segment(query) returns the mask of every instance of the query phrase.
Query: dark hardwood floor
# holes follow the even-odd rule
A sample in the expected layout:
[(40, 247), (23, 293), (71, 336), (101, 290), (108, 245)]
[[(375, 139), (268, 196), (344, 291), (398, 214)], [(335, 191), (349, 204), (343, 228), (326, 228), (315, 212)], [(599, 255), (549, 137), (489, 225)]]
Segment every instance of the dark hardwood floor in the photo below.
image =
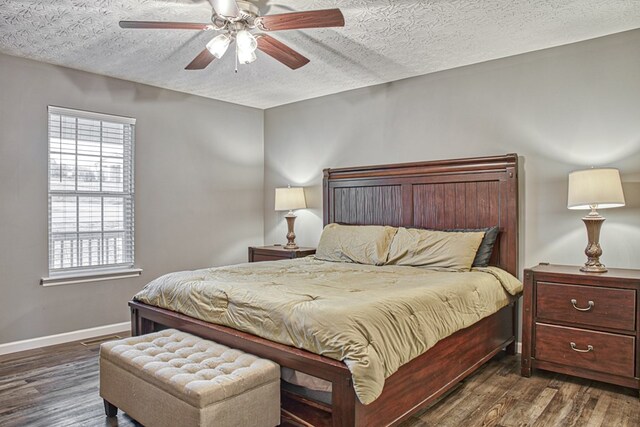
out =
[[(519, 357), (498, 356), (430, 407), (403, 423), (401, 427), (428, 426), (505, 426), (640, 426), (640, 401), (634, 390), (540, 371), (530, 378), (520, 377)], [(138, 424), (121, 412), (116, 419), (107, 419), (104, 415), (102, 401), (98, 395), (98, 356), (99, 342), (84, 344), (72, 343), (8, 355), (0, 356), (0, 426), (134, 426)]]

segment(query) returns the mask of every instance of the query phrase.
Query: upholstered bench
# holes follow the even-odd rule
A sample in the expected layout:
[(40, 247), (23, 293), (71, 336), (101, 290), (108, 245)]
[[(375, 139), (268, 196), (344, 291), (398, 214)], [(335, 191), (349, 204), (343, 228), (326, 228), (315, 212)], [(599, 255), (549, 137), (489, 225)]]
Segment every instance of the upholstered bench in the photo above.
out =
[(150, 427), (174, 426), (257, 426), (272, 427), (280, 424), (280, 369), (276, 363), (173, 329), (101, 344), (100, 352), (100, 396), (104, 399), (106, 416), (115, 416), (119, 408), (143, 425)]

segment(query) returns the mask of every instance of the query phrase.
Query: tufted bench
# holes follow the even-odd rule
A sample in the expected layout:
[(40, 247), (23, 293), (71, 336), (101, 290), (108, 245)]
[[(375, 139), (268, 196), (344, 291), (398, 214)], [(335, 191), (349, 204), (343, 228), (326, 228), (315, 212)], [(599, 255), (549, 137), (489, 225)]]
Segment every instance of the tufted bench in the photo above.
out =
[(105, 410), (108, 416), (115, 416), (119, 408), (147, 427), (178, 426), (257, 426), (272, 427), (280, 423), (280, 369), (276, 363), (173, 329), (101, 344), (100, 351), (100, 396), (105, 400)]

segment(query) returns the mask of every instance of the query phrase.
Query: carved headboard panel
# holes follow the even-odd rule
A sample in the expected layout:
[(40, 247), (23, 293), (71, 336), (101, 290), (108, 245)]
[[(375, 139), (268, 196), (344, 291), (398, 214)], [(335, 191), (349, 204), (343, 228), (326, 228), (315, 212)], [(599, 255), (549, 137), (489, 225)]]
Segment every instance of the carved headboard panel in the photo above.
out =
[(323, 182), (324, 220), (325, 225), (333, 222), (358, 225), (386, 225), (436, 229), (478, 228), (497, 225), (501, 228), (491, 263), (517, 276), (518, 265), (518, 170), (516, 153), (503, 156), (485, 157), (334, 169), (325, 169)]

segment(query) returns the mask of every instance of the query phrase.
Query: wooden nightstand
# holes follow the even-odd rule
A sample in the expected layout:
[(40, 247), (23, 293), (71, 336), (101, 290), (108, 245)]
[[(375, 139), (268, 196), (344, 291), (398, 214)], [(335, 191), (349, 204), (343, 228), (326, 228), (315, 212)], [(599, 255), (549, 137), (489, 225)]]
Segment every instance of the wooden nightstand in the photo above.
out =
[(578, 267), (542, 264), (525, 271), (523, 317), (522, 363), (521, 372), (523, 376), (530, 376), (534, 368), (563, 373), (624, 386), (640, 390), (640, 270), (612, 269), (605, 273), (582, 273)]
[(299, 258), (315, 254), (316, 250), (315, 248), (301, 247), (297, 249), (286, 249), (282, 246), (274, 246), (249, 247), (248, 258), (249, 262), (270, 261)]

